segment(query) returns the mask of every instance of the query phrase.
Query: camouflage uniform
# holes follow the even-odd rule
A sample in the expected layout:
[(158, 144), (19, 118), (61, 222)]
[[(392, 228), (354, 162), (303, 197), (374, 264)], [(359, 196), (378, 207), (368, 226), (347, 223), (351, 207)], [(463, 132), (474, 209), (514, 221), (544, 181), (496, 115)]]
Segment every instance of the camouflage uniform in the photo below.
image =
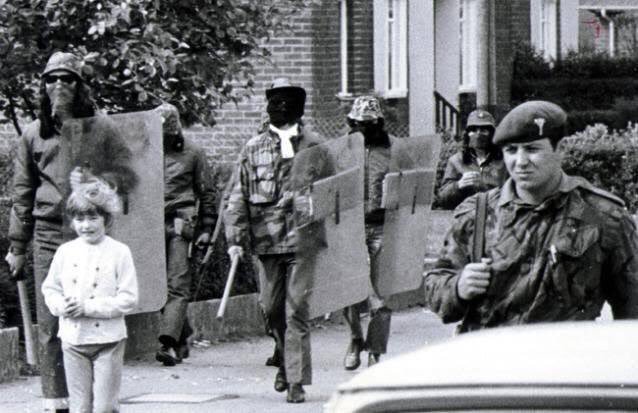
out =
[(605, 299), (610, 303), (615, 318), (633, 318), (638, 316), (638, 242), (634, 221), (624, 208), (623, 202), (614, 196), (593, 186), (583, 178), (564, 175), (557, 193), (536, 206), (525, 204), (517, 198), (513, 180), (509, 179), (501, 189), (493, 189), (488, 192), (488, 207), (485, 242), (486, 257), (493, 259), (490, 285), (486, 294), (468, 302), (459, 298), (456, 288), (458, 278), (464, 266), (470, 262), (477, 195), (470, 197), (455, 210), (455, 223), (447, 236), (436, 268), (425, 275), (425, 296), (430, 308), (447, 323), (462, 320), (461, 332), (498, 326), (551, 321), (576, 320), (593, 320), (599, 315)]
[[(268, 130), (248, 140), (240, 155), (235, 182), (229, 196), (224, 218), (228, 246), (250, 244), (252, 251), (258, 255), (264, 269), (260, 294), (260, 298), (269, 327), (273, 333), (285, 362), (285, 369), (288, 383), (311, 384), (310, 339), (307, 304), (304, 297), (310, 281), (297, 272), (295, 262), (296, 240), (293, 222), (291, 189), (293, 158), (284, 159), (281, 155), (280, 138), (274, 131)], [(299, 134), (291, 139), (295, 153), (322, 142), (316, 137), (309, 134), (299, 124)]]

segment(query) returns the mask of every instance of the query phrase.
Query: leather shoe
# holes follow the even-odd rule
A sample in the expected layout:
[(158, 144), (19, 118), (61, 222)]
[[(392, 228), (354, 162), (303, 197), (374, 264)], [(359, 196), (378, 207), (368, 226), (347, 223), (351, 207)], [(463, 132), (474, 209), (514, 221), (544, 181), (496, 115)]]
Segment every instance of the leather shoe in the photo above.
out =
[(347, 370), (354, 370), (358, 368), (361, 364), (360, 357), (360, 353), (363, 348), (363, 341), (360, 339), (356, 339), (351, 341), (348, 347), (344, 360), (344, 368)]
[(282, 392), (288, 389), (288, 383), (286, 377), (285, 371), (283, 368), (279, 368), (279, 369), (276, 375), (274, 383), (274, 389), (278, 392)]
[(182, 361), (177, 354), (174, 348), (166, 346), (162, 346), (160, 350), (156, 353), (155, 360), (162, 362), (164, 366), (174, 366)]
[(376, 353), (369, 353), (368, 358), (368, 367), (370, 367), (378, 363), (380, 359), (380, 354)]
[(181, 344), (177, 347), (176, 352), (177, 355), (180, 360), (189, 358), (190, 353), (189, 350), (188, 344)]
[(265, 365), (267, 366), (280, 367), (282, 363), (281, 364), (281, 359), (280, 354), (276, 346), (273, 352), (273, 355), (266, 360)]
[(288, 388), (286, 400), (289, 403), (303, 403), (305, 400), (305, 392), (301, 383), (292, 383)]

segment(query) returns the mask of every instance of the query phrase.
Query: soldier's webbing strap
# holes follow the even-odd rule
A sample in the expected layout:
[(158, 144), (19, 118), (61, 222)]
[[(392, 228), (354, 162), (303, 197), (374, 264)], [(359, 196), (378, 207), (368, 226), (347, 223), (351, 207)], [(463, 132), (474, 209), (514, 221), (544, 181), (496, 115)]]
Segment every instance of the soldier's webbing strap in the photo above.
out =
[(485, 232), (487, 213), (487, 192), (480, 192), (477, 197), (477, 202), (475, 214), (474, 230), (472, 248), (472, 262), (481, 262), (481, 258), (484, 258), (485, 248)]

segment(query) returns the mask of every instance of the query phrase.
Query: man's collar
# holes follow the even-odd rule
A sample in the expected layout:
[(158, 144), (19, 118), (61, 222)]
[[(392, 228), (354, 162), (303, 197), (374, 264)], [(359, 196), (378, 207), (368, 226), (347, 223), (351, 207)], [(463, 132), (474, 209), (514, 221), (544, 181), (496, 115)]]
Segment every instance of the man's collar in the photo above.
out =
[[(514, 180), (510, 177), (503, 185), (498, 203), (499, 207), (501, 207), (511, 202), (515, 202), (522, 203), (522, 202), (516, 193)], [(568, 193), (574, 190), (576, 187), (580, 186), (580, 182), (579, 178), (568, 175), (563, 171), (561, 171), (561, 180), (557, 191), (548, 198), (550, 198), (557, 193)]]

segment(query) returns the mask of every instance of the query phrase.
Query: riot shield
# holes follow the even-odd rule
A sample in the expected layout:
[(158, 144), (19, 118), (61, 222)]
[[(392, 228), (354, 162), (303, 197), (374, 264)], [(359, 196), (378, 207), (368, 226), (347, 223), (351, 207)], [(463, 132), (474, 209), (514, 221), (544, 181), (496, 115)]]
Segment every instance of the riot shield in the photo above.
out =
[[(162, 308), (167, 298), (164, 223), (163, 155), (161, 118), (155, 113), (151, 111), (72, 120), (65, 122), (60, 139), (60, 154), (65, 160), (65, 170), (60, 172), (60, 183), (64, 194), (70, 194), (69, 174), (78, 165), (103, 178), (116, 187), (122, 201), (122, 213), (116, 216), (108, 233), (115, 239), (128, 245), (132, 253), (137, 273), (139, 290), (139, 303), (135, 313), (156, 311)], [(75, 237), (69, 226), (68, 217), (65, 217), (65, 240)]]
[(352, 134), (299, 152), (295, 157), (293, 173), (298, 178), (295, 184), (297, 191), (294, 208), (298, 242), (297, 257), (297, 271), (304, 275), (306, 297), (311, 318), (335, 311), (364, 300), (368, 295), (370, 285), (368, 256), (365, 241), (363, 201), (363, 135)]
[(399, 139), (393, 141), (392, 154), (392, 164), (398, 171), (387, 174), (384, 183), (383, 203), (385, 207), (385, 220), (383, 230), (383, 244), (372, 266), (377, 292), (383, 297), (418, 288), (422, 280), (423, 263), (426, 247), (425, 242), (428, 225), (428, 214), (433, 198), (434, 183), (441, 142), (440, 137), (433, 135), (424, 137)]

